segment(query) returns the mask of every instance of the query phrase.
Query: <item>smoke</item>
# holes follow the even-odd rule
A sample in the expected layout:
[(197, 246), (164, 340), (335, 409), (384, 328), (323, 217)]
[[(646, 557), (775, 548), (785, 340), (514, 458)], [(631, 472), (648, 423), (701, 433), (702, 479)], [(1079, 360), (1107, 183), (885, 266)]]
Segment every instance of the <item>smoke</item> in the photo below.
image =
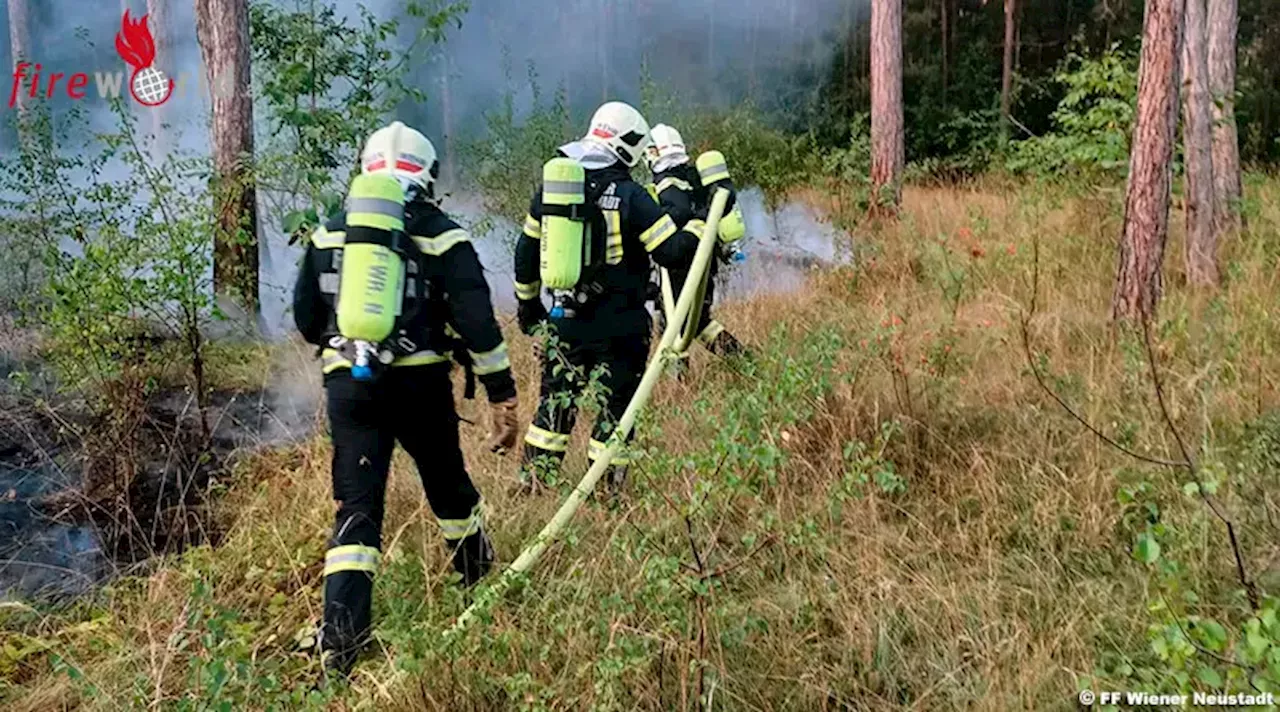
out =
[[(472, 3), (460, 29), (453, 30), (430, 68), (414, 75), (418, 85), (436, 99), (429, 108), (427, 124), (434, 136), (444, 133), (447, 124), (467, 126), (512, 90), (520, 107), (531, 99), (530, 68), (545, 95), (562, 86), (575, 117), (581, 117), (603, 101), (616, 99), (639, 104), (644, 73), (662, 90), (677, 94), (685, 106), (727, 106), (750, 97), (770, 107), (793, 104), (800, 89), (796, 79), (824, 73), (843, 31), (867, 16), (867, 0), (565, 0), (535, 4), (524, 0), (486, 0)], [(450, 122), (444, 118), (445, 103), (453, 116)], [(399, 3), (381, 2), (384, 10)]]
[[(576, 121), (582, 122), (601, 101), (616, 99), (640, 105), (644, 77), (688, 107), (732, 106), (750, 98), (767, 108), (793, 106), (800, 92), (828, 69), (832, 53), (845, 32), (867, 18), (867, 0), (555, 0), (538, 4), (525, 0), (475, 0), (461, 21), (410, 75), (410, 82), (428, 95), (425, 105), (403, 106), (400, 118), (419, 124), (436, 142), (446, 163), (459, 138), (476, 138), (486, 113), (511, 94), (518, 110), (529, 107), (533, 96), (532, 72), (544, 96), (561, 87)], [(124, 72), (127, 92), (128, 68), (115, 52), (114, 41), (125, 6), (137, 17), (148, 10), (145, 0), (87, 3), (80, 0), (28, 0), (30, 53), (46, 72)], [(151, 24), (161, 48), (157, 67), (186, 86), (162, 108), (163, 126), (153, 121), (154, 111), (126, 101), (144, 134), (156, 133), (161, 147), (207, 155), (210, 100), (203, 89), (203, 70), (196, 35), (193, 3), (166, 0), (164, 28)], [(271, 197), (260, 194), (262, 324), (269, 338), (290, 335), (289, 297), (300, 251), (289, 245), (269, 207)], [(497, 301), (510, 290), (509, 262), (499, 232), (512, 228), (492, 220), (497, 226), (491, 235), (476, 238)], [(75, 103), (61, 93), (48, 100), (57, 115), (76, 109), (88, 111), (90, 133), (115, 130), (118, 121), (90, 83), (88, 99)], [(406, 29), (416, 21), (404, 12), (405, 0), (372, 0), (365, 5), (380, 19), (399, 18)], [(335, 3), (338, 12), (354, 22), (359, 17), (356, 3)], [(260, 103), (257, 118), (261, 144), (271, 131)], [(469, 224), (483, 221), (472, 203), (459, 206)], [(293, 8), (296, 0), (273, 0), (273, 4)], [(12, 145), (12, 134), (0, 140)]]

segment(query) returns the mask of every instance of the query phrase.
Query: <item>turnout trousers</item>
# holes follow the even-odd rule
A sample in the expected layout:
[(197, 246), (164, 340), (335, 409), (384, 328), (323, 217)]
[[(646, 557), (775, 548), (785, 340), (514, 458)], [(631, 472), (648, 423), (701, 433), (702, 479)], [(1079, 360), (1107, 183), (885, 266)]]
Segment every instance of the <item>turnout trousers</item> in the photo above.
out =
[[(713, 353), (722, 356), (730, 356), (744, 352), (741, 343), (718, 321), (713, 318), (711, 313), (714, 302), (715, 284), (718, 267), (715, 256), (713, 259), (698, 323), (696, 327), (696, 340)], [(667, 270), (671, 280), (673, 299), (678, 299), (690, 273), (686, 268), (678, 270)]]
[[(589, 442), (588, 457), (594, 462), (604, 451), (614, 427), (620, 420), (642, 379), (647, 360), (651, 338), (649, 330), (643, 332), (594, 340), (568, 340), (561, 337), (560, 354), (544, 356), (540, 402), (533, 421), (526, 433), (520, 479), (527, 484), (537, 476), (540, 462), (554, 471), (564, 458), (576, 420), (579, 398), (596, 368), (603, 366), (600, 382), (607, 390)], [(614, 466), (625, 467), (631, 460), (624, 450), (611, 461)], [(614, 468), (611, 479), (622, 474)]]
[(399, 442), (414, 460), (429, 504), (439, 524), (455, 568), (469, 584), (484, 574), (492, 560), (492, 552), (482, 530), (481, 497), (466, 471), (459, 443), (458, 417), (453, 398), (449, 363), (388, 368), (372, 383), (353, 380), (346, 369), (326, 375), (327, 408), (333, 445), (332, 486), (338, 512), (324, 567), (324, 620), (320, 634), (320, 649), (351, 659), (368, 641), (371, 631), (371, 603), (374, 579), (379, 561), (387, 479), (395, 443)]

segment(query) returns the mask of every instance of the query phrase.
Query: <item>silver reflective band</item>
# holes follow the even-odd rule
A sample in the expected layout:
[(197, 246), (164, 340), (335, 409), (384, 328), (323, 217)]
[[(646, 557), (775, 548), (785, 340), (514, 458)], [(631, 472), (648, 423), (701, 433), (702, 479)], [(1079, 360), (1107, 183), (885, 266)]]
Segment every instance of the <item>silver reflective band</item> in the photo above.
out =
[(405, 210), (403, 204), (390, 200), (379, 198), (347, 198), (347, 213), (361, 213), (381, 215), (398, 219), (403, 219)]
[(339, 274), (335, 272), (325, 272), (320, 274), (319, 279), (319, 288), (321, 293), (337, 295), (339, 284)]
[(503, 342), (496, 348), (488, 352), (482, 353), (470, 352), (473, 363), (473, 371), (479, 375), (487, 375), (503, 370), (508, 369), (510, 365), (507, 345)]
[(700, 171), (700, 176), (704, 178), (711, 176), (718, 176), (721, 174), (727, 174), (727, 165), (723, 163), (708, 166), (701, 170)]
[(580, 183), (567, 181), (545, 181), (543, 187), (544, 193), (548, 193), (560, 196), (566, 195), (577, 196), (584, 196), (584, 185)]

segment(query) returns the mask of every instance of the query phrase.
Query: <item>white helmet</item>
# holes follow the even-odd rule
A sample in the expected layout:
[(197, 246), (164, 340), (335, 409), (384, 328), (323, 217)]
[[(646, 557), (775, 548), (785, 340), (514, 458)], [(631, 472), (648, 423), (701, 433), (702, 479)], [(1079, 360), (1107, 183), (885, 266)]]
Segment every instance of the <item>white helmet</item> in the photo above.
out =
[(421, 133), (397, 121), (370, 134), (361, 155), (361, 168), (363, 173), (390, 173), (400, 181), (407, 193), (417, 186), (428, 198), (434, 198), (433, 184), (439, 173), (439, 163), (434, 145)]
[(674, 128), (665, 124), (659, 124), (653, 127), (651, 134), (653, 143), (649, 147), (646, 153), (646, 160), (651, 169), (663, 159), (669, 159), (670, 165), (676, 165), (688, 162), (686, 147), (680, 133)]
[(634, 167), (643, 155), (650, 142), (648, 123), (636, 109), (622, 102), (610, 102), (601, 106), (593, 116), (588, 134), (584, 137), (584, 141), (591, 141), (604, 145), (628, 167)]

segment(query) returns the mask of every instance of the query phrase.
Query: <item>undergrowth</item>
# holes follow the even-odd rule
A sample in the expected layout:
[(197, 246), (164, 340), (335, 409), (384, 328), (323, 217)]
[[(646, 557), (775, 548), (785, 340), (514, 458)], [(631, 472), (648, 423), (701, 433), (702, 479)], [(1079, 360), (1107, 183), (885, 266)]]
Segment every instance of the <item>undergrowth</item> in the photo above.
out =
[[(1247, 235), (1224, 246), (1225, 287), (1214, 295), (1182, 288), (1172, 261), (1154, 347), (1171, 420), (1200, 460), (1199, 478), (1128, 457), (1082, 429), (1035, 381), (1032, 364), (1062, 400), (1123, 447), (1154, 458), (1173, 458), (1178, 448), (1157, 404), (1141, 339), (1111, 327), (1106, 316), (1121, 205), (1113, 192), (1070, 197), (1055, 189), (909, 188), (901, 224), (856, 235), (857, 266), (816, 272), (802, 291), (721, 306), (720, 318), (759, 355), (753, 363), (725, 363), (695, 352), (690, 379), (665, 379), (638, 429), (642, 458), (619, 505), (591, 501), (533, 572), (452, 648), (438, 635), (466, 605), (468, 596), (447, 583), (450, 570), (410, 461), (398, 454), (388, 498), (386, 552), (375, 599), (378, 644), (348, 687), (312, 689), (320, 674), (306, 652), (319, 611), (322, 551), (331, 521), (328, 442), (322, 438), (243, 461), (221, 505), (231, 527), (219, 549), (193, 548), (143, 578), (122, 579), (71, 608), (1, 608), (0, 674), (7, 708), (291, 709), (301, 707), (458, 710), (647, 709), (1075, 709), (1078, 688), (1162, 691), (1275, 689), (1280, 646), (1272, 594), (1280, 583), (1273, 494), (1280, 479), (1277, 326), (1271, 317), (1280, 257), (1280, 182), (1256, 178)], [(468, 466), (491, 507), (490, 524), (501, 558), (509, 562), (551, 516), (561, 497), (518, 498), (511, 493), (516, 463), (484, 452), (482, 427), (463, 427)], [(1207, 486), (1234, 520), (1257, 609), (1241, 586), (1224, 529), (1197, 495)], [(529, 341), (506, 323), (519, 384), (537, 382)], [(566, 464), (568, 474), (583, 471), (586, 433), (579, 432)], [(1020, 337), (1034, 287), (1037, 307), (1028, 324), (1030, 364)], [(523, 388), (521, 419), (532, 415), (534, 393)], [(483, 423), (478, 404), (465, 404), (463, 416)]]

